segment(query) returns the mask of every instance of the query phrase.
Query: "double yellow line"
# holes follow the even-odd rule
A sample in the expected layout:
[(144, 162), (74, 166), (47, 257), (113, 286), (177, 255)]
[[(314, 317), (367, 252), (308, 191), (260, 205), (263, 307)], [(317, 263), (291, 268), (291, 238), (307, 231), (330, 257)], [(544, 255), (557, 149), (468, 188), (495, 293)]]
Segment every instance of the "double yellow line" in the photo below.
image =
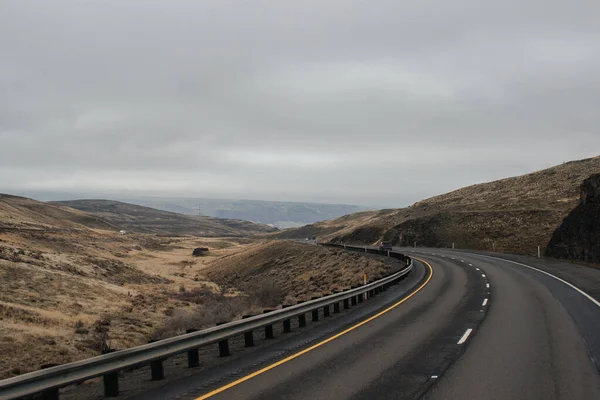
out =
[(203, 400), (214, 396), (255, 377), (273, 369), (324, 345), (366, 324), (371, 321), (383, 315), (402, 304), (412, 297), (426, 286), (430, 281), (433, 275), (433, 269), (430, 264), (423, 260), (412, 257), (428, 266), (429, 271), (429, 275), (425, 282), (411, 293), (398, 302), (384, 310), (341, 332), (308, 348), (294, 354), (286, 358), (272, 364), (266, 367), (248, 375), (195, 399), (196, 400)]

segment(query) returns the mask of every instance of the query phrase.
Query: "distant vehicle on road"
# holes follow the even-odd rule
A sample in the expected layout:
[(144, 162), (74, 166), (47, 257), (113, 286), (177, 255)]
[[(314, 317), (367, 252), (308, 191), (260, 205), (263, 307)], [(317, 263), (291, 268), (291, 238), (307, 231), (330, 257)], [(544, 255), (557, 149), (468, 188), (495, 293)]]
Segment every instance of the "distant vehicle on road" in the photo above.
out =
[(379, 245), (379, 250), (390, 251), (392, 250), (392, 245), (390, 241), (381, 241)]

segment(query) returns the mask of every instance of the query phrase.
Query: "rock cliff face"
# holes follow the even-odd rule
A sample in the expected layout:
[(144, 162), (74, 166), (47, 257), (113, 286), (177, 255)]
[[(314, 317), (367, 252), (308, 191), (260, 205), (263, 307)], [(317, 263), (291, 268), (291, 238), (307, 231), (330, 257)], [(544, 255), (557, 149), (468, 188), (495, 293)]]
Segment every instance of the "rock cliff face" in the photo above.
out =
[(554, 233), (546, 251), (546, 256), (590, 262), (595, 263), (600, 263), (600, 174), (594, 174), (585, 180), (581, 186), (580, 204), (568, 215), (560, 226)]
[(580, 204), (585, 205), (589, 203), (596, 204), (600, 204), (600, 174), (594, 174), (585, 180), (581, 187)]

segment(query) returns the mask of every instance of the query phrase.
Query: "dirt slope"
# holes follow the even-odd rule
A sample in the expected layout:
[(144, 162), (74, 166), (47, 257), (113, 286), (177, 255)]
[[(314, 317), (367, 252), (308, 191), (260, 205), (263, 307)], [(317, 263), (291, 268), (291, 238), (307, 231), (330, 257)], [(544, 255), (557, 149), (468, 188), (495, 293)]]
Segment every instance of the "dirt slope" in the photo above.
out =
[(228, 219), (221, 219), (209, 217), (191, 216), (120, 202), (107, 200), (75, 200), (51, 203), (79, 210), (108, 222), (112, 225), (117, 226), (122, 229), (139, 233), (149, 233), (173, 235), (190, 235), (208, 237), (215, 237), (234, 236), (238, 237), (277, 231), (277, 229), (266, 225), (252, 223), (247, 221)]
[(537, 246), (546, 247), (554, 232), (579, 201), (579, 188), (583, 180), (594, 173), (600, 173), (600, 157), (565, 163), (551, 168), (525, 175), (471, 186), (418, 202), (408, 208), (356, 214), (280, 233), (277, 237), (298, 238), (306, 237), (308, 232), (319, 236), (321, 240), (348, 243), (354, 242), (373, 243), (381, 239), (392, 240), (394, 244), (411, 245), (416, 241), (419, 245), (449, 247), (454, 242), (457, 247), (486, 250), (492, 250), (531, 255), (537, 252)]

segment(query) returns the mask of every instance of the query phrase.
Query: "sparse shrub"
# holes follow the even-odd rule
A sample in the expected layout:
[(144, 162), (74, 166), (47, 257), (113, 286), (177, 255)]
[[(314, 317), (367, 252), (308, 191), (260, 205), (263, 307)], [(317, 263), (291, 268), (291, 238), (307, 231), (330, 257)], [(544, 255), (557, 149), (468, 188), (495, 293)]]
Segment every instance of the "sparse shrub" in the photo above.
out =
[(85, 328), (85, 324), (80, 320), (78, 320), (74, 325), (76, 334), (88, 334), (89, 332), (89, 330)]
[(194, 249), (192, 254), (194, 257), (198, 257), (202, 256), (210, 250), (207, 248), (203, 248), (199, 247)]
[(182, 283), (182, 285), (180, 285), (179, 290), (180, 293), (185, 293), (186, 291), (185, 287)]
[(174, 308), (172, 307), (168, 307), (164, 310), (164, 314), (167, 316), (173, 316), (174, 314)]
[(99, 334), (105, 334), (109, 331), (109, 327), (111, 324), (110, 320), (106, 319), (101, 319), (94, 322), (94, 331)]
[(285, 295), (282, 289), (271, 280), (264, 280), (259, 284), (253, 287), (248, 291), (249, 296), (259, 305), (267, 307), (273, 307), (279, 305), (283, 300)]

